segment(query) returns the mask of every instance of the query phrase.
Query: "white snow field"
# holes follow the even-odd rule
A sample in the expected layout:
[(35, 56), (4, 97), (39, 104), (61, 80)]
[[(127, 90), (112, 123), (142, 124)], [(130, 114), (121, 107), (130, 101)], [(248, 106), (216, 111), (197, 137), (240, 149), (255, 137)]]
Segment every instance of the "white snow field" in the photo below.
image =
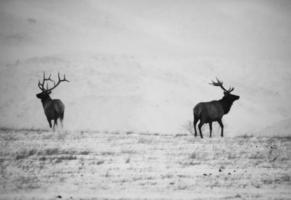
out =
[[(167, 0), (122, 0), (118, 1), (100, 0), (0, 0), (0, 199), (290, 199), (291, 183), (290, 179), (291, 87), (291, 1), (255, 0), (236, 1), (232, 0), (181, 1)], [(222, 79), (226, 87), (236, 87), (233, 93), (241, 97), (223, 119), (225, 127), (225, 137), (220, 139), (220, 129), (216, 123), (213, 129), (213, 138), (209, 138), (208, 125), (203, 127), (204, 139), (193, 138), (192, 109), (198, 102), (219, 99), (223, 96), (222, 90), (208, 84), (217, 77)], [(54, 133), (49, 130), (40, 100), (35, 95), (40, 92), (37, 84), (44, 72), (56, 79), (58, 72), (65, 74), (70, 83), (63, 83), (51, 93), (51, 97), (61, 99), (66, 107), (65, 111), (64, 128)]]
[(195, 138), (188, 134), (177, 134), (122, 132), (60, 132), (56, 134), (52, 132), (24, 130), (20, 131), (6, 130), (0, 130), (0, 156), (1, 162), (0, 199), (137, 199), (259, 199), (263, 200), (272, 199), (290, 199), (291, 175), (291, 141), (290, 137), (248, 137), (250, 136), (204, 139)]

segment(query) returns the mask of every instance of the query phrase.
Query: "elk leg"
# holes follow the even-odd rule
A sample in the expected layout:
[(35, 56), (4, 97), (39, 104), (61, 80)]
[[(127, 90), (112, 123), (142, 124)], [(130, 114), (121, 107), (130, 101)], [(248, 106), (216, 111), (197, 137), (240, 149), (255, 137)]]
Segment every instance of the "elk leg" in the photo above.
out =
[(197, 132), (196, 127), (198, 120), (199, 120), (197, 116), (194, 115), (194, 123), (193, 121), (194, 131), (195, 135), (193, 136), (197, 137)]
[(57, 124), (57, 118), (55, 118), (54, 121), (53, 129), (54, 131)]
[(209, 122), (210, 133), (210, 137), (212, 137), (212, 122)]
[(203, 124), (200, 120), (200, 123), (198, 125), (200, 136), (202, 139), (203, 137), (202, 133), (201, 128)]
[(57, 122), (57, 118), (56, 119), (55, 117), (54, 122), (55, 127), (58, 123)]
[(218, 122), (221, 128), (221, 137), (223, 137), (224, 126), (221, 120), (218, 120)]
[(61, 127), (63, 128), (63, 122), (64, 114), (63, 112), (60, 116)]
[(50, 128), (52, 128), (52, 124), (50, 119), (48, 117), (47, 120), (49, 124)]
[(60, 119), (61, 126), (63, 129), (63, 119)]

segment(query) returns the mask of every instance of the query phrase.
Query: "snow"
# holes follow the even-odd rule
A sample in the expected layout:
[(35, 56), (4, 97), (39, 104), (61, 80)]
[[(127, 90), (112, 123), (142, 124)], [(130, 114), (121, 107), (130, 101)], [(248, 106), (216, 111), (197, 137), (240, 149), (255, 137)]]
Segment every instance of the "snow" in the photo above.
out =
[[(73, 198), (127, 198), (137, 199), (146, 194), (148, 199), (242, 199), (288, 199), (290, 195), (290, 166), (291, 102), (291, 82), (290, 1), (254, 1), (248, 0), (240, 2), (224, 0), (218, 1), (137, 1), (129, 0), (117, 1), (67, 0), (35, 1), (35, 0), (0, 1), (0, 162), (1, 166), (0, 199), (53, 199), (60, 195), (65, 199)], [(219, 99), (223, 96), (222, 90), (207, 84), (216, 77), (222, 79), (226, 87), (235, 87), (234, 94), (241, 96), (223, 119), (225, 126), (225, 138), (220, 138), (220, 127), (214, 123), (212, 140), (208, 138), (209, 132), (207, 125), (202, 128), (206, 140), (193, 139), (192, 109), (199, 102)], [(37, 86), (38, 80), (42, 78), (43, 71), (57, 79), (57, 73), (65, 74), (70, 83), (63, 83), (51, 93), (51, 97), (61, 99), (65, 105), (64, 129), (53, 134), (49, 129), (40, 100), (35, 95), (40, 92)]]
[[(110, 55), (80, 56), (76, 58), (60, 55), (58, 56), (34, 57), (3, 67), (1, 71), (1, 93), (6, 95), (1, 95), (1, 126), (15, 128), (48, 128), (40, 101), (35, 96), (39, 91), (36, 84), (42, 77), (43, 72), (51, 73), (55, 79), (57, 72), (65, 73), (70, 82), (61, 84), (52, 94), (52, 98), (60, 98), (66, 104), (65, 119), (65, 128), (69, 130), (123, 130), (161, 132), (185, 132), (185, 125), (192, 121), (192, 109), (197, 102), (222, 98), (221, 90), (208, 84), (215, 76), (224, 77), (226, 87), (230, 85), (236, 87), (234, 94), (240, 95), (241, 99), (234, 104), (229, 114), (223, 118), (226, 125), (226, 135), (231, 136), (249, 133), (253, 134), (271, 125), (284, 120), (288, 125), (290, 103), (288, 99), (290, 95), (288, 88), (290, 69), (285, 66), (281, 66), (281, 71), (276, 72), (277, 76), (272, 76), (278, 68), (270, 64), (266, 67), (267, 63), (255, 64), (258, 71), (263, 70), (265, 75), (259, 82), (251, 76), (254, 66), (236, 67), (235, 71), (225, 71), (224, 62), (212, 64), (212, 61), (196, 61), (195, 59), (179, 60), (160, 58), (151, 59), (147, 57)], [(290, 135), (289, 128), (283, 131), (279, 135)], [(276, 91), (269, 89), (271, 87), (276, 88)], [(249, 77), (247, 81), (243, 81), (245, 77)], [(236, 66), (241, 64), (235, 62)]]
[(71, 132), (55, 132), (24, 130), (19, 131), (9, 130), (1, 130), (0, 135), (1, 140), (0, 147), (1, 162), (0, 199), (56, 199), (60, 194), (65, 199), (200, 199), (290, 199), (290, 137), (238, 137), (203, 139), (193, 137), (187, 134), (176, 134), (124, 132), (97, 132), (93, 131)]

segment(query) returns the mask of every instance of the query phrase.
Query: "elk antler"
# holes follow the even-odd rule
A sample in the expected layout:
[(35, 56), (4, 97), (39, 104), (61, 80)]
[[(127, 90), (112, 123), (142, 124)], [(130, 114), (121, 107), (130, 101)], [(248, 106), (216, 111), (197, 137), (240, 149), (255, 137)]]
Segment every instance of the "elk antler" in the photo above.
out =
[(58, 81), (55, 85), (55, 81), (52, 82), (54, 82), (54, 86), (52, 88), (48, 89), (47, 90), (51, 91), (57, 87), (60, 83), (65, 81), (68, 82), (70, 81), (66, 79), (65, 74), (64, 75), (63, 79), (60, 78), (60, 73), (58, 73)]
[(211, 85), (218, 86), (222, 88), (224, 92), (231, 93), (234, 89), (235, 88), (231, 87), (227, 90), (223, 87), (223, 82), (221, 81), (217, 78), (216, 77), (216, 82), (212, 81), (212, 83), (210, 83)]
[[(44, 88), (44, 85), (46, 81), (52, 81), (53, 83), (53, 80), (51, 78), (51, 73), (47, 79), (45, 76), (45, 72), (43, 73), (43, 77), (42, 84), (39, 80), (38, 85), (39, 88), (41, 88), (39, 89), (43, 91), (48, 90)], [(47, 87), (48, 89), (48, 85), (47, 83)]]
[[(51, 79), (51, 73), (50, 75), (47, 79), (45, 76), (45, 73), (43, 73), (43, 79), (42, 84), (39, 80), (38, 87), (43, 91), (51, 91), (57, 87), (60, 83), (65, 81), (68, 82), (70, 81), (66, 79), (65, 74), (64, 75), (63, 79), (60, 78), (60, 73), (58, 73), (58, 81), (55, 85), (55, 81)], [(48, 84), (46, 84), (46, 88), (45, 90), (44, 85), (45, 81), (49, 81), (54, 82), (54, 86), (51, 88), (48, 87)]]

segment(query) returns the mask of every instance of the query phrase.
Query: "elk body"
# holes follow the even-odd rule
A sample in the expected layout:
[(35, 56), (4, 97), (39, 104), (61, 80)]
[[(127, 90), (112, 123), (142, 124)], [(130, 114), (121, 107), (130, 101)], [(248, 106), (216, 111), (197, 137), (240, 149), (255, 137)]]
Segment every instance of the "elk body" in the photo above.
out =
[[(56, 83), (51, 79), (51, 75), (47, 78), (46, 79), (45, 74), (44, 72), (42, 82), (38, 81), (38, 86), (42, 92), (37, 94), (36, 95), (37, 98), (41, 99), (42, 105), (48, 122), (50, 127), (54, 130), (56, 125), (57, 125), (57, 121), (59, 118), (62, 126), (64, 126), (62, 122), (64, 117), (65, 106), (61, 100), (57, 99), (51, 99), (50, 95), (52, 90), (56, 88), (60, 83), (65, 81), (69, 82), (64, 75), (63, 79), (61, 79), (59, 73), (58, 74), (58, 82)], [(46, 89), (44, 85), (46, 81), (50, 81), (54, 83), (54, 87), (48, 88), (48, 82), (46, 85)], [(53, 128), (52, 125), (52, 119), (54, 122)]]
[(227, 91), (223, 86), (223, 82), (219, 81), (221, 80), (215, 79), (217, 80), (216, 82), (212, 81), (211, 85), (218, 86), (224, 91), (224, 95), (222, 99), (208, 102), (201, 102), (196, 105), (193, 110), (194, 119), (193, 123), (195, 135), (196, 138), (197, 134), (196, 126), (199, 120), (198, 128), (199, 128), (200, 137), (203, 138), (203, 135), (201, 129), (203, 125), (203, 124), (207, 123), (209, 124), (210, 132), (210, 137), (212, 137), (212, 123), (216, 121), (217, 122), (218, 122), (221, 128), (221, 137), (223, 137), (223, 132), (224, 126), (222, 122), (222, 120), (223, 116), (229, 112), (234, 101), (238, 100), (240, 97), (236, 95), (231, 94), (231, 92), (235, 89), (230, 87)]

